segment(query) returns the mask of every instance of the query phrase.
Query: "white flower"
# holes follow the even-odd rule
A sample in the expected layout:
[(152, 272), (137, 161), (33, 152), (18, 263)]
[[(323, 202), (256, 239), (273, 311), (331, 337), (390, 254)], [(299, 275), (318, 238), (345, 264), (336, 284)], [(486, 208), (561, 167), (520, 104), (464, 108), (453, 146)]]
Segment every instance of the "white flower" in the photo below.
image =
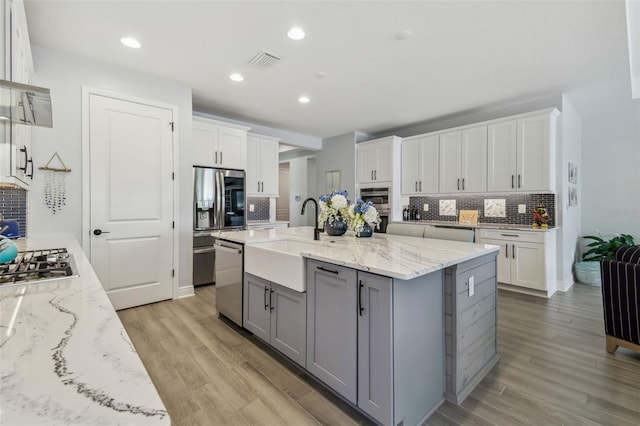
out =
[(347, 200), (344, 196), (340, 194), (335, 194), (331, 199), (331, 204), (335, 209), (339, 210), (344, 208), (347, 207)]
[(377, 225), (378, 219), (378, 213), (374, 206), (370, 206), (368, 210), (364, 213), (364, 221), (370, 225)]
[(348, 209), (348, 214), (350, 218), (354, 218), (356, 217), (355, 208), (355, 204), (351, 204)]

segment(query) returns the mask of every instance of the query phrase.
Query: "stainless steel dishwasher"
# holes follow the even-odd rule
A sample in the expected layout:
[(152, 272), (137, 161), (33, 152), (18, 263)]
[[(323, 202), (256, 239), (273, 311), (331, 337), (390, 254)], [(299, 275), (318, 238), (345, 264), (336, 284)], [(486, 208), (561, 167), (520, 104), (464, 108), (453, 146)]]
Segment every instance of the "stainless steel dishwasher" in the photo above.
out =
[(219, 314), (223, 315), (238, 325), (242, 327), (243, 297), (243, 244), (236, 243), (220, 239), (216, 239), (214, 245), (216, 258), (215, 267), (216, 297), (216, 308)]
[(214, 245), (214, 239), (211, 235), (211, 232), (195, 232), (193, 239), (193, 285), (195, 286), (214, 283), (214, 266), (215, 260)]

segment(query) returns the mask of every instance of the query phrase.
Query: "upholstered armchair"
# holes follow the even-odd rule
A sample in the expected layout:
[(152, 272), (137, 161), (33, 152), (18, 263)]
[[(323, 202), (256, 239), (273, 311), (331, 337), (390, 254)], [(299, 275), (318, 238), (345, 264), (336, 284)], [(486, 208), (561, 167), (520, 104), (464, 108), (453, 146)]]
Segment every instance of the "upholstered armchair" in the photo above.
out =
[(614, 260), (601, 260), (602, 293), (607, 352), (614, 353), (618, 346), (622, 346), (640, 353), (640, 246), (623, 246), (616, 251)]

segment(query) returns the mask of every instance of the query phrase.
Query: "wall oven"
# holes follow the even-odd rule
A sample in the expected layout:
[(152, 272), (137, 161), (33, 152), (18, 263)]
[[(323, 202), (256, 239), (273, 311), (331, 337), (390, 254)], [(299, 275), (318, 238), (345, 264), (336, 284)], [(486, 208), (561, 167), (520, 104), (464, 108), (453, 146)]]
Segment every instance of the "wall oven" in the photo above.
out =
[(386, 187), (374, 187), (370, 188), (360, 188), (360, 197), (363, 201), (367, 202), (371, 201), (380, 215), (381, 221), (379, 228), (375, 230), (375, 232), (386, 233), (386, 229), (389, 222), (390, 210), (390, 188)]

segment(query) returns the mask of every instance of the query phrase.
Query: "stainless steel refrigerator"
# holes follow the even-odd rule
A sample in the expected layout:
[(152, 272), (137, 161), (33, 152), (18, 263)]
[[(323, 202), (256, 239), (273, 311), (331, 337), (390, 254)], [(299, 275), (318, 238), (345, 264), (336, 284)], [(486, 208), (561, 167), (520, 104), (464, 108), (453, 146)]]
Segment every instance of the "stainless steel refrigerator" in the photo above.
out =
[(220, 169), (201, 167), (194, 167), (194, 231), (228, 230), (246, 227), (245, 204), (245, 171)]

